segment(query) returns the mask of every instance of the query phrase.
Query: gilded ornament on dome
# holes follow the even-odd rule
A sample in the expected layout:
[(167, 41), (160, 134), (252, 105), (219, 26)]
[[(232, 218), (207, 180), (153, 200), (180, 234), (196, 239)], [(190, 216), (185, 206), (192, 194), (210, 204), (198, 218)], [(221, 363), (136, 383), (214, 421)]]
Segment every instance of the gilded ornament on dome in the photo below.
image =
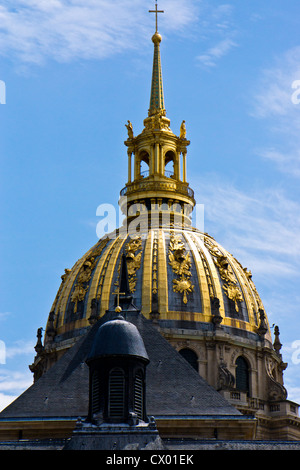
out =
[(136, 236), (129, 242), (125, 246), (126, 257), (128, 274), (129, 288), (131, 293), (135, 292), (136, 282), (137, 282), (136, 271), (140, 268), (141, 264), (142, 250), (142, 241), (140, 236)]
[(171, 235), (169, 249), (169, 263), (173, 271), (179, 278), (173, 280), (173, 291), (179, 293), (183, 294), (183, 302), (186, 304), (188, 300), (187, 294), (193, 292), (194, 288), (190, 280), (191, 274), (190, 268), (191, 264), (190, 253), (185, 253), (186, 250), (184, 244), (181, 239), (179, 235)]
[(85, 297), (87, 291), (87, 287), (85, 288), (81, 285), (80, 284), (76, 284), (73, 292), (71, 297), (71, 301), (75, 303), (74, 308), (74, 313), (78, 312), (77, 311), (77, 308), (78, 302), (83, 301)]
[(80, 302), (84, 300), (88, 287), (84, 285), (90, 280), (92, 272), (95, 266), (96, 262), (94, 257), (89, 257), (83, 264), (79, 272), (73, 292), (71, 296), (71, 301), (75, 303), (74, 308), (74, 313), (78, 312), (77, 311), (78, 302)]
[(239, 312), (239, 302), (242, 302), (243, 300), (242, 292), (237, 284), (237, 280), (230, 265), (227, 257), (222, 254), (217, 245), (212, 244), (206, 237), (204, 240), (205, 245), (208, 249), (213, 258), (213, 260), (218, 269), (221, 278), (224, 282), (223, 289), (228, 298), (234, 302), (236, 312)]
[(78, 274), (73, 292), (71, 296), (71, 302), (75, 302), (74, 309), (74, 313), (78, 312), (77, 311), (78, 303), (79, 302), (83, 301), (88, 290), (87, 284), (91, 278), (92, 273), (97, 263), (96, 259), (102, 252), (109, 240), (108, 238), (102, 240), (96, 247), (93, 251), (91, 255), (87, 258), (81, 267)]
[(194, 287), (191, 283), (189, 279), (183, 276), (182, 275), (180, 279), (174, 279), (173, 282), (173, 288), (174, 292), (181, 293), (183, 294), (183, 302), (186, 304), (188, 300), (187, 297), (187, 293), (189, 293), (193, 292)]
[(63, 275), (61, 276), (62, 282), (62, 284), (65, 283), (66, 279), (69, 275), (71, 271), (70, 269), (66, 269), (63, 271), (65, 271)]
[(238, 313), (239, 309), (238, 302), (239, 302), (243, 301), (243, 297), (239, 288), (239, 287), (234, 284), (230, 283), (226, 284), (224, 284), (223, 288), (228, 298), (234, 302), (235, 306), (235, 309)]
[(180, 276), (185, 275), (189, 277), (191, 276), (191, 272), (189, 271), (191, 264), (190, 257), (190, 253), (185, 253), (186, 249), (184, 244), (178, 235), (177, 236), (171, 235), (170, 243), (169, 248), (169, 261), (172, 268), (173, 272)]

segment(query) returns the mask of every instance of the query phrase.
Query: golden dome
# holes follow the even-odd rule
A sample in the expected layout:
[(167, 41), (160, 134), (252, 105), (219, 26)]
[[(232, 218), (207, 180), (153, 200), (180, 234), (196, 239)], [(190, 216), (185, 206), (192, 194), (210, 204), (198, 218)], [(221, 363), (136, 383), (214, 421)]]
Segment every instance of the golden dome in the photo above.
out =
[[(116, 295), (120, 280), (120, 270), (122, 254), (126, 255), (130, 289), (135, 306), (149, 319), (156, 319), (162, 328), (213, 329), (217, 321), (232, 335), (255, 335), (259, 334), (260, 316), (263, 306), (252, 279), (252, 275), (227, 251), (210, 236), (191, 228), (180, 229), (167, 227), (158, 227), (134, 236), (104, 237), (93, 247), (69, 270), (62, 276), (62, 282), (51, 311), (57, 342), (70, 337), (70, 333), (76, 336), (92, 323), (94, 319), (102, 316), (107, 310), (115, 305)], [(265, 338), (271, 340), (269, 327)]]

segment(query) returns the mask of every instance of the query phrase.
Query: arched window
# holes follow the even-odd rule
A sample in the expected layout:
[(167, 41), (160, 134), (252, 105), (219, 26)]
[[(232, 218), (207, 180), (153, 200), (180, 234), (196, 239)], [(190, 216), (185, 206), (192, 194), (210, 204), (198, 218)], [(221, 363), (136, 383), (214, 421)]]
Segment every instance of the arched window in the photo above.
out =
[(179, 351), (179, 352), (195, 370), (198, 372), (198, 358), (196, 353), (192, 350), (188, 348), (185, 348)]
[(175, 173), (175, 156), (173, 152), (172, 151), (168, 151), (165, 155), (165, 164), (164, 175), (168, 177), (170, 177), (174, 175)]
[(142, 151), (139, 156), (140, 162), (140, 175), (145, 178), (149, 176), (149, 155), (146, 151)]
[(237, 390), (245, 392), (249, 394), (250, 389), (249, 388), (249, 370), (248, 363), (244, 357), (240, 356), (239, 356), (236, 361), (236, 386)]
[(143, 377), (142, 373), (138, 373), (135, 377), (134, 386), (134, 410), (137, 415), (139, 419), (143, 420), (144, 411), (143, 408)]
[(124, 401), (125, 397), (125, 381), (124, 374), (123, 370), (119, 369), (114, 369), (110, 371), (109, 378), (109, 392), (108, 396), (109, 404), (108, 408), (109, 418), (116, 419), (123, 419), (125, 411)]

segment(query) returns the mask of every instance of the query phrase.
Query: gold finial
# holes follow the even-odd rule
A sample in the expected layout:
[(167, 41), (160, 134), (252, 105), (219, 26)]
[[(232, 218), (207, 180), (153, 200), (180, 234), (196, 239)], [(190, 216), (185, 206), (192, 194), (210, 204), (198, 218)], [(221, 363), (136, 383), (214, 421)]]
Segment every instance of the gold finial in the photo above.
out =
[(157, 14), (160, 13), (164, 13), (164, 11), (162, 10), (158, 10), (157, 4), (157, 0), (156, 0), (155, 9), (156, 10), (149, 10), (149, 12), (151, 12), (155, 13), (156, 21), (156, 31), (155, 31), (157, 34), (158, 30), (158, 18)]

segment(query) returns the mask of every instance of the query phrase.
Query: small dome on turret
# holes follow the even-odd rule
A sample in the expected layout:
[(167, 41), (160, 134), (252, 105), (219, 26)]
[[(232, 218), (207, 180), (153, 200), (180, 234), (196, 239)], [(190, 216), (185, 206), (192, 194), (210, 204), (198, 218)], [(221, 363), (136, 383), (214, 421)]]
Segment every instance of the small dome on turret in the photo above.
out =
[(149, 362), (148, 356), (141, 336), (135, 325), (127, 321), (119, 314), (116, 318), (101, 325), (96, 335), (87, 359), (87, 363), (93, 360), (101, 357), (116, 356), (131, 356), (143, 359), (147, 362)]

